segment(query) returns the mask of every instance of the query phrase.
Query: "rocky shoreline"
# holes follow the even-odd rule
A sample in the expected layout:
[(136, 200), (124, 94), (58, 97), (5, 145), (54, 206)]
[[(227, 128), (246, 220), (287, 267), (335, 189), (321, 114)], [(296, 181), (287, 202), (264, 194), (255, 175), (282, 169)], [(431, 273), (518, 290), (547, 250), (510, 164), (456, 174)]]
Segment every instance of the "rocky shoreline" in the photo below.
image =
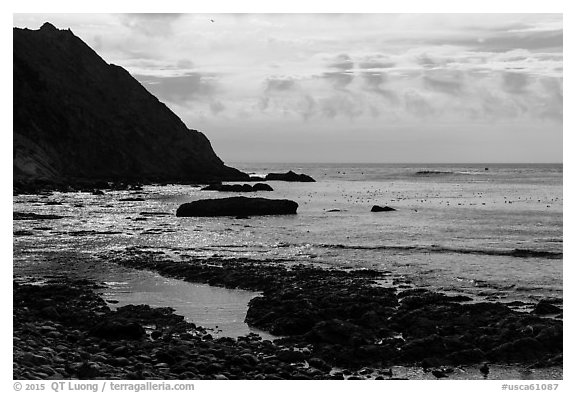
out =
[(36, 285), (14, 283), (14, 323), (13, 378), (17, 380), (54, 379), (125, 379), (130, 380), (157, 379), (161, 380), (188, 379), (312, 379), (338, 378), (322, 370), (299, 363), (293, 363), (284, 354), (290, 350), (252, 334), (238, 339), (226, 338), (213, 338), (204, 328), (185, 321), (170, 308), (151, 308), (147, 306), (124, 306), (113, 312), (96, 292), (101, 286), (86, 280), (62, 280)]
[(389, 286), (382, 283), (391, 276), (389, 271), (325, 269), (319, 266), (243, 259), (185, 259), (177, 261), (160, 251), (130, 248), (101, 257), (127, 267), (155, 271), (165, 276), (212, 285), (261, 291), (262, 295), (249, 302), (246, 323), (281, 337), (273, 342), (254, 334), (237, 338), (213, 338), (205, 328), (186, 321), (171, 309), (145, 306), (125, 306), (113, 311), (98, 293), (103, 287), (91, 281), (58, 280), (36, 285), (14, 283), (14, 379), (25, 379), (382, 379), (398, 378), (390, 370), (395, 367), (419, 367), (426, 373), (450, 378), (451, 372), (468, 366), (477, 371), (483, 363), (533, 369), (562, 366), (563, 343), (561, 310), (550, 301), (538, 303), (532, 312), (518, 312), (501, 303), (477, 302), (466, 296), (452, 296), (410, 286), (398, 281)]
[[(532, 312), (518, 312), (499, 302), (474, 302), (467, 296), (450, 296), (397, 282), (390, 286), (378, 285), (391, 273), (381, 271), (324, 269), (317, 266), (241, 259), (226, 260), (216, 259), (174, 261), (161, 252), (154, 252), (133, 248), (114, 256), (112, 260), (124, 266), (155, 271), (169, 277), (227, 287), (261, 291), (263, 295), (250, 301), (246, 321), (249, 325), (284, 337), (277, 341), (282, 344), (309, 348), (311, 357), (319, 358), (329, 366), (357, 369), (364, 367), (389, 367), (395, 365), (455, 366), (487, 362), (503, 364), (519, 364), (529, 367), (543, 367), (561, 365), (563, 344), (561, 310), (556, 307), (542, 307), (555, 301), (550, 300), (539, 303)], [(543, 309), (555, 311), (543, 317), (539, 311)]]

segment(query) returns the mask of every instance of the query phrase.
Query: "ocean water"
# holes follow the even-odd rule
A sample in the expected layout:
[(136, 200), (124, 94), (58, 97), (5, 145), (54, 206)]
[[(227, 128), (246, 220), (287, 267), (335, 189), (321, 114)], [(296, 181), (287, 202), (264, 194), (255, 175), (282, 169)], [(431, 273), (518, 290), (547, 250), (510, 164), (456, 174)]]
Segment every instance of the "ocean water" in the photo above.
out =
[[(433, 289), (470, 295), (478, 299), (534, 302), (545, 297), (562, 298), (563, 224), (562, 164), (533, 165), (323, 164), (268, 164), (230, 163), (235, 167), (255, 175), (292, 170), (308, 174), (317, 179), (315, 183), (267, 182), (274, 188), (274, 192), (259, 192), (250, 195), (295, 200), (300, 205), (295, 216), (271, 216), (236, 219), (232, 217), (204, 218), (177, 218), (174, 213), (180, 204), (199, 199), (231, 196), (236, 194), (200, 190), (200, 186), (182, 185), (145, 185), (142, 192), (116, 191), (97, 196), (87, 193), (53, 193), (49, 195), (22, 195), (14, 197), (13, 211), (64, 215), (65, 219), (40, 221), (14, 221), (14, 274), (22, 278), (62, 274), (93, 277), (114, 283), (119, 271), (98, 256), (133, 246), (162, 251), (177, 258), (195, 257), (248, 258), (312, 263), (343, 268), (371, 268), (389, 271), (396, 283), (405, 281)], [(137, 278), (126, 280), (114, 296), (139, 290)], [(398, 211), (375, 213), (369, 212), (373, 205), (390, 206)], [(127, 197), (142, 197), (144, 201), (119, 201)], [(167, 213), (163, 215), (141, 215), (145, 212)]]

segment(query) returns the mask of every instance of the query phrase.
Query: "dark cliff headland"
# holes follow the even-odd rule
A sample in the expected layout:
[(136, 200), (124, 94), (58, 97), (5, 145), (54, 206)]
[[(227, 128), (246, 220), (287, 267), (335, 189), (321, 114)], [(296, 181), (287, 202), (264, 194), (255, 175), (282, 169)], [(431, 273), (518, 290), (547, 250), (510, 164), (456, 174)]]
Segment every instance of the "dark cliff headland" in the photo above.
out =
[(238, 170), (225, 166), (215, 153), (205, 135), (198, 131), (189, 129), (170, 109), (151, 94), (122, 67), (107, 63), (93, 50), (69, 30), (60, 30), (46, 22), (39, 30), (13, 28), (13, 80), (14, 86), (13, 171), (15, 187), (33, 184), (78, 184), (99, 181), (149, 182), (202, 182), (218, 180), (245, 180), (249, 177)]

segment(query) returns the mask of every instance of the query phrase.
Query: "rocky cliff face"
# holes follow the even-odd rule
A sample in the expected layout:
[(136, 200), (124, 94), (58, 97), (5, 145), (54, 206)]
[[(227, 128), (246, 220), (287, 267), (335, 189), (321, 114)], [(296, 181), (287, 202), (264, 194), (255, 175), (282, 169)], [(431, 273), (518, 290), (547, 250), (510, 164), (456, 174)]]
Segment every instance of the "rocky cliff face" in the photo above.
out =
[(69, 30), (59, 30), (47, 22), (39, 30), (13, 29), (14, 132), (13, 169), (15, 182), (40, 180), (53, 181), (99, 180), (161, 181), (239, 180), (249, 178), (244, 173), (224, 165), (214, 152), (208, 139), (200, 132), (188, 129), (178, 117), (121, 67), (107, 63)]

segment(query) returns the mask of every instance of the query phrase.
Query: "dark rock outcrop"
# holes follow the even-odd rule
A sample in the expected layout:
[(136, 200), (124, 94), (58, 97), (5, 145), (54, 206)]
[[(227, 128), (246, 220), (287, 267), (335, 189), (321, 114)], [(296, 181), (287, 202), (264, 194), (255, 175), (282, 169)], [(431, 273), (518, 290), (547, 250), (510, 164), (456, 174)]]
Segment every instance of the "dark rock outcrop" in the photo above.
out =
[(515, 311), (501, 303), (470, 303), (470, 298), (461, 295), (451, 296), (421, 288), (415, 288), (399, 292), (393, 287), (374, 286), (375, 281), (386, 277), (389, 273), (367, 270), (335, 270), (290, 263), (288, 267), (273, 261), (210, 258), (204, 261), (174, 261), (168, 257), (139, 249), (131, 249), (109, 260), (131, 268), (153, 270), (170, 277), (228, 287), (262, 291), (262, 295), (252, 299), (249, 304), (245, 322), (255, 327), (283, 337), (274, 342), (285, 346), (302, 348), (305, 353), (298, 355), (291, 352), (281, 353), (287, 362), (307, 360), (310, 366), (317, 368), (308, 361), (316, 357), (333, 367), (349, 367), (411, 365), (417, 362), (428, 368), (445, 365), (474, 364), (482, 362), (520, 362), (525, 365), (536, 364), (545, 365), (562, 363), (563, 337), (562, 321)]
[(396, 211), (396, 209), (386, 206), (382, 207), (377, 205), (375, 205), (371, 208), (371, 212), (383, 212)]
[(278, 215), (295, 214), (298, 207), (296, 202), (288, 200), (281, 200), (261, 198), (233, 197), (228, 198), (196, 200), (192, 202), (183, 204), (177, 209), (176, 216), (181, 217), (200, 217), (223, 216), (241, 216), (264, 215)]
[(266, 176), (265, 180), (270, 181), (278, 181), (299, 182), (316, 182), (313, 178), (305, 174), (297, 174), (291, 170), (286, 173), (271, 173)]
[(143, 327), (138, 322), (119, 319), (108, 319), (99, 323), (91, 329), (90, 333), (95, 336), (108, 339), (109, 340), (136, 339), (143, 337), (146, 333)]
[(272, 187), (266, 184), (262, 183), (257, 183), (252, 186), (249, 184), (226, 184), (214, 183), (202, 188), (202, 191), (209, 191), (232, 192), (245, 192), (268, 191), (273, 191)]
[(248, 175), (224, 165), (214, 152), (208, 139), (200, 132), (189, 129), (170, 109), (151, 94), (122, 67), (106, 63), (101, 57), (69, 30), (60, 30), (47, 23), (38, 30), (13, 28), (13, 97), (14, 101), (13, 158), (14, 183), (38, 182), (71, 183), (85, 180), (165, 181), (248, 180)]
[(273, 189), (270, 185), (263, 183), (257, 183), (253, 185), (253, 191), (273, 191)]

